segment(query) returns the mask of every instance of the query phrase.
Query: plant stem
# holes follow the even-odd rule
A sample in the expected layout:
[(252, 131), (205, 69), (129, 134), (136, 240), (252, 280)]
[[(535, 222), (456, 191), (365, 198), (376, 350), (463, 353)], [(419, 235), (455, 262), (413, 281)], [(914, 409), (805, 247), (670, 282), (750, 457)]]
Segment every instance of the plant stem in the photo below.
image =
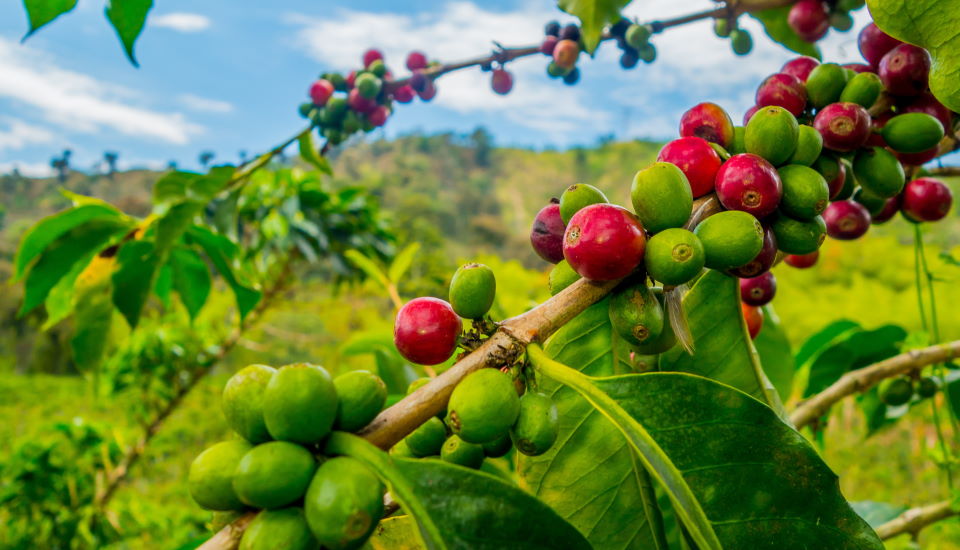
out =
[(945, 501), (911, 509), (904, 512), (896, 518), (879, 526), (876, 531), (881, 540), (887, 540), (901, 534), (909, 533), (914, 535), (928, 525), (960, 514), (960, 512), (952, 507), (951, 501)]

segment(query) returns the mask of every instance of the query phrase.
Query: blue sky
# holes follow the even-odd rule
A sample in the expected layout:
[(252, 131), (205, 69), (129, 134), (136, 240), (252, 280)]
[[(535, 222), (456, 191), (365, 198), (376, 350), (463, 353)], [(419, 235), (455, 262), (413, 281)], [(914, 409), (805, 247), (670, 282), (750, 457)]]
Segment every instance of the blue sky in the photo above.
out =
[[(107, 149), (120, 152), (120, 167), (161, 167), (173, 159), (182, 167), (195, 167), (200, 150), (214, 150), (218, 161), (235, 162), (241, 149), (253, 154), (280, 142), (304, 124), (295, 111), (312, 79), (323, 70), (355, 68), (363, 51), (371, 45), (382, 49), (396, 72), (402, 73), (406, 52), (418, 48), (437, 60), (456, 61), (489, 51), (493, 39), (507, 45), (531, 45), (541, 40), (543, 24), (550, 19), (571, 20), (547, 0), (426, 1), (340, 0), (323, 2), (294, 0), (263, 2), (157, 0), (136, 48), (140, 69), (129, 64), (103, 14), (103, 0), (80, 0), (78, 8), (19, 44), (28, 25), (21, 2), (0, 3), (0, 173), (17, 166), (26, 173), (41, 174), (49, 170), (49, 158), (63, 148), (72, 148), (75, 167), (91, 168)], [(614, 44), (603, 45), (595, 59), (581, 58), (582, 83), (570, 88), (545, 76), (546, 57), (536, 56), (509, 64), (516, 81), (512, 94), (502, 97), (491, 92), (487, 75), (473, 68), (441, 78), (438, 95), (431, 104), (400, 105), (384, 131), (388, 137), (417, 130), (467, 132), (481, 124), (493, 133), (498, 144), (542, 148), (594, 143), (599, 136), (673, 138), (681, 112), (693, 104), (708, 100), (722, 104), (737, 121), (751, 104), (756, 85), (767, 74), (774, 72), (793, 54), (770, 42), (753, 21), (743, 16), (742, 25), (754, 32), (756, 48), (748, 58), (735, 58), (727, 42), (714, 37), (709, 20), (673, 29), (653, 39), (660, 53), (657, 62), (627, 71), (620, 69)], [(710, 0), (634, 0), (625, 13), (643, 21), (711, 8)], [(869, 19), (862, 9), (853, 33), (831, 33), (822, 44), (826, 59), (843, 62), (859, 61), (855, 34)]]

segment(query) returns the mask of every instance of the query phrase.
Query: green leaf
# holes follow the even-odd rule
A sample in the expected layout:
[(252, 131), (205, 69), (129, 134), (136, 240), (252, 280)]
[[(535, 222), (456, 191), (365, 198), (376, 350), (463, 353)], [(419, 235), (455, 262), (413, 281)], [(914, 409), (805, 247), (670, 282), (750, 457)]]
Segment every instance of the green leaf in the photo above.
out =
[(389, 281), (379, 266), (372, 260), (359, 251), (351, 249), (346, 251), (344, 255), (347, 259), (371, 278), (375, 280), (385, 288), (389, 285)]
[(134, 45), (145, 24), (148, 13), (153, 5), (152, 0), (108, 0), (105, 10), (106, 17), (117, 32), (128, 58), (134, 66), (139, 66), (134, 53)]
[(843, 319), (832, 322), (819, 331), (810, 336), (801, 346), (795, 356), (795, 361), (798, 369), (806, 365), (808, 361), (812, 360), (830, 344), (836, 341), (837, 339), (853, 330), (860, 330), (860, 325), (855, 322)]
[(113, 302), (117, 308), (126, 319), (131, 328), (136, 328), (140, 315), (153, 287), (160, 263), (160, 258), (153, 242), (141, 240), (133, 240), (125, 243), (120, 249), (117, 255), (117, 268), (114, 272), (112, 279), (113, 291)]
[(261, 298), (260, 292), (242, 283), (233, 267), (236, 258), (237, 246), (224, 236), (215, 234), (208, 229), (200, 226), (194, 226), (188, 230), (190, 237), (200, 245), (221, 276), (227, 281), (234, 293), (239, 313), (242, 320), (254, 308)]
[(80, 274), (87, 266), (96, 254), (96, 250), (91, 252), (88, 256), (77, 261), (67, 274), (63, 276), (49, 292), (44, 302), (47, 318), (42, 326), (42, 330), (48, 330), (70, 315), (73, 311), (74, 293), (76, 280)]
[(804, 393), (805, 398), (822, 391), (835, 382), (844, 374), (852, 370), (866, 366), (899, 353), (899, 343), (905, 339), (907, 334), (903, 328), (895, 325), (885, 325), (876, 329), (852, 331), (822, 351), (811, 364), (807, 386)]
[(762, 368), (755, 349), (749, 337), (741, 311), (738, 279), (714, 270), (709, 270), (696, 283), (683, 299), (683, 308), (686, 314), (696, 353), (690, 355), (678, 345), (661, 355), (660, 370), (686, 372), (701, 375), (737, 388), (761, 400), (783, 416), (783, 406), (778, 393)]
[(157, 221), (156, 246), (160, 254), (165, 254), (167, 250), (177, 242), (187, 229), (191, 226), (194, 219), (203, 209), (204, 204), (192, 201), (186, 201), (175, 204), (164, 213)]
[(760, 361), (764, 371), (778, 392), (782, 402), (788, 401), (791, 392), (794, 374), (796, 370), (794, 360), (789, 341), (783, 329), (779, 318), (771, 304), (763, 307), (764, 319), (762, 327), (754, 342)]
[(218, 194), (226, 188), (235, 173), (235, 167), (227, 165), (213, 167), (207, 174), (182, 171), (175, 171), (167, 173), (154, 184), (153, 191), (153, 201), (160, 213), (164, 212), (171, 206), (177, 203), (189, 201), (205, 204), (209, 202)]
[(78, 277), (75, 288), (74, 315), (74, 333), (71, 343), (74, 359), (80, 370), (92, 370), (98, 366), (106, 350), (113, 317), (114, 306), (112, 300), (112, 274), (116, 265), (116, 257), (106, 258), (97, 255)]
[(124, 216), (121, 212), (112, 206), (91, 204), (71, 208), (45, 218), (33, 225), (24, 235), (22, 239), (14, 261), (15, 267), (14, 282), (22, 277), (31, 262), (41, 254), (46, 248), (63, 235), (73, 229), (88, 222), (96, 220), (114, 220), (118, 221)]
[(29, 23), (29, 28), (28, 33), (24, 36), (24, 40), (45, 25), (51, 22), (61, 15), (74, 9), (78, 0), (24, 0), (24, 6), (27, 12)]
[(420, 243), (414, 242), (407, 246), (399, 253), (395, 256), (388, 270), (388, 277), (391, 282), (398, 283), (409, 269), (416, 255), (420, 249)]
[(933, 61), (929, 78), (929, 87), (936, 98), (952, 111), (960, 111), (960, 27), (960, 0), (868, 0), (867, 4), (875, 23), (886, 33), (898, 39), (927, 49), (930, 53)]
[(592, 56), (598, 45), (603, 31), (606, 26), (621, 19), (620, 10), (629, 4), (631, 0), (558, 0), (558, 7), (565, 12), (578, 18), (581, 23), (581, 37), (585, 50)]
[(773, 40), (790, 50), (799, 54), (821, 59), (821, 53), (818, 47), (801, 39), (789, 25), (786, 18), (792, 6), (788, 5), (780, 7), (749, 13), (762, 24), (767, 35)]
[(532, 345), (527, 354), (541, 374), (556, 379), (580, 393), (610, 421), (636, 449), (652, 475), (670, 495), (675, 510), (700, 550), (711, 548), (765, 548), (774, 540), (778, 550), (797, 550), (813, 548), (883, 549), (882, 543), (865, 521), (855, 514), (840, 492), (837, 477), (800, 434), (782, 422), (773, 410), (741, 391), (702, 377), (678, 373), (631, 374), (604, 378), (589, 377), (546, 357), (543, 351)]
[(300, 155), (303, 160), (309, 163), (322, 172), (332, 176), (333, 172), (328, 160), (319, 153), (313, 138), (313, 131), (302, 133), (298, 141)]
[[(547, 453), (537, 457), (519, 456), (518, 469), (521, 485), (549, 505), (584, 534), (596, 549), (649, 549), (666, 548), (659, 517), (659, 509), (648, 500), (653, 491), (647, 474), (637, 463), (630, 447), (612, 424), (576, 392), (549, 379), (542, 379), (538, 389), (551, 396), (559, 411), (560, 434), (556, 443)], [(588, 374), (598, 376), (610, 375), (622, 370), (630, 371), (624, 354), (614, 353), (613, 333), (608, 314), (608, 300), (604, 300), (584, 311), (552, 336), (546, 346), (547, 353), (563, 363), (575, 365)]]
[(411, 382), (418, 378), (417, 374), (403, 359), (395, 349), (382, 348), (374, 351), (374, 356), (377, 369), (377, 374), (385, 383), (389, 393), (404, 395)]
[(64, 276), (70, 272), (78, 262), (89, 261), (94, 255), (125, 235), (128, 229), (128, 225), (116, 219), (97, 219), (72, 228), (47, 247), (29, 270), (24, 281), (24, 300), (18, 313), (21, 317), (45, 301), (48, 294)]
[(206, 302), (211, 290), (212, 284), (211, 276), (207, 265), (195, 251), (184, 248), (177, 248), (171, 251), (169, 262), (173, 277), (173, 285), (186, 309), (191, 319), (195, 319)]
[(546, 505), (514, 486), (493, 475), (433, 459), (394, 459), (359, 437), (341, 432), (333, 432), (325, 450), (331, 454), (345, 454), (365, 463), (380, 475), (387, 485), (391, 494), (417, 526), (423, 544), (409, 547), (424, 547), (429, 549), (498, 550), (505, 548), (590, 550), (590, 546), (580, 533)]
[(172, 270), (169, 264), (165, 264), (160, 267), (155, 280), (153, 291), (165, 308), (169, 308), (171, 303), (170, 299), (173, 286), (173, 275)]

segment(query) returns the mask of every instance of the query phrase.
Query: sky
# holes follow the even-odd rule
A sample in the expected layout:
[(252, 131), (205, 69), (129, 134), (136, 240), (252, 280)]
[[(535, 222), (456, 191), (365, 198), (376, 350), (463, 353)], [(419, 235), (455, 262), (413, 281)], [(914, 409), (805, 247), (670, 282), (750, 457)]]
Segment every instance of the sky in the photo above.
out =
[[(47, 175), (51, 157), (69, 147), (74, 168), (92, 169), (108, 150), (119, 153), (119, 168), (162, 168), (173, 160), (182, 168), (196, 168), (200, 151), (214, 151), (216, 162), (238, 162), (241, 151), (254, 155), (283, 141), (304, 126), (297, 110), (311, 81), (324, 71), (356, 69), (364, 49), (381, 48), (395, 73), (403, 74), (406, 54), (415, 48), (444, 63), (490, 53), (493, 40), (509, 47), (538, 44), (547, 20), (573, 21), (549, 0), (410, 0), (403, 3), (385, 0), (282, 0), (271, 2), (157, 0), (135, 49), (140, 68), (130, 65), (103, 14), (103, 0), (80, 0), (77, 8), (21, 42), (28, 26), (21, 2), (0, 2), (0, 174), (16, 168), (28, 175)], [(602, 45), (595, 58), (580, 57), (581, 82), (572, 88), (545, 76), (546, 57), (537, 55), (508, 64), (516, 80), (511, 94), (501, 97), (490, 90), (489, 75), (474, 67), (442, 77), (437, 84), (439, 93), (431, 103), (401, 104), (379, 135), (390, 137), (415, 132), (468, 132), (483, 125), (498, 144), (536, 148), (560, 148), (594, 144), (599, 137), (668, 139), (676, 136), (680, 115), (696, 102), (713, 101), (725, 107), (737, 123), (752, 102), (757, 83), (795, 55), (769, 40), (755, 21), (742, 16), (741, 25), (753, 32), (755, 49), (747, 58), (734, 56), (727, 41), (713, 36), (710, 19), (670, 29), (652, 39), (659, 52), (657, 62), (623, 71), (618, 64), (619, 51), (612, 42)], [(623, 13), (642, 22), (713, 8), (711, 0), (635, 0)], [(840, 62), (860, 61), (855, 34), (870, 20), (866, 10), (859, 11), (851, 33), (831, 32), (821, 43), (825, 59)]]

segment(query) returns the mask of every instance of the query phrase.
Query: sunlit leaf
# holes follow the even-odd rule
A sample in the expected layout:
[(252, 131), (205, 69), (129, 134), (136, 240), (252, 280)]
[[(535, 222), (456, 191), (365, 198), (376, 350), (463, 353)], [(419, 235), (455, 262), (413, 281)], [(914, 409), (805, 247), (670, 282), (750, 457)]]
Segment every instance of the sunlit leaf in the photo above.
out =
[(116, 257), (105, 258), (97, 255), (77, 279), (75, 288), (74, 319), (74, 335), (71, 341), (74, 359), (81, 370), (91, 370), (98, 366), (107, 348), (109, 335), (112, 323), (114, 307), (112, 299), (112, 274), (116, 265)]
[(329, 161), (319, 153), (313, 138), (313, 131), (303, 133), (299, 138), (298, 143), (300, 156), (304, 161), (309, 163), (322, 172), (332, 176), (333, 172)]
[(74, 9), (78, 0), (24, 0), (24, 6), (27, 12), (29, 23), (29, 28), (28, 33), (24, 36), (24, 40), (40, 28), (54, 20), (61, 15)]
[(134, 45), (145, 25), (147, 16), (153, 5), (152, 0), (108, 0), (105, 10), (105, 14), (120, 39), (128, 58), (134, 66), (139, 66), (134, 53)]
[(207, 299), (210, 293), (212, 285), (211, 276), (207, 266), (195, 251), (184, 248), (178, 248), (171, 251), (169, 263), (173, 276), (173, 286), (192, 319), (196, 318)]
[(395, 283), (400, 282), (410, 267), (416, 255), (420, 249), (420, 243), (414, 242), (409, 245), (396, 255), (388, 269), (388, 276), (389, 280)]
[(140, 240), (131, 240), (121, 246), (117, 255), (117, 268), (114, 273), (112, 283), (114, 304), (126, 319), (131, 328), (136, 328), (141, 313), (153, 287), (160, 263), (160, 258), (157, 253), (153, 242)]
[(557, 4), (560, 9), (578, 18), (581, 23), (581, 37), (585, 50), (592, 55), (598, 46), (604, 28), (608, 25), (621, 19), (620, 12), (625, 6), (629, 4), (631, 0), (558, 0)]

